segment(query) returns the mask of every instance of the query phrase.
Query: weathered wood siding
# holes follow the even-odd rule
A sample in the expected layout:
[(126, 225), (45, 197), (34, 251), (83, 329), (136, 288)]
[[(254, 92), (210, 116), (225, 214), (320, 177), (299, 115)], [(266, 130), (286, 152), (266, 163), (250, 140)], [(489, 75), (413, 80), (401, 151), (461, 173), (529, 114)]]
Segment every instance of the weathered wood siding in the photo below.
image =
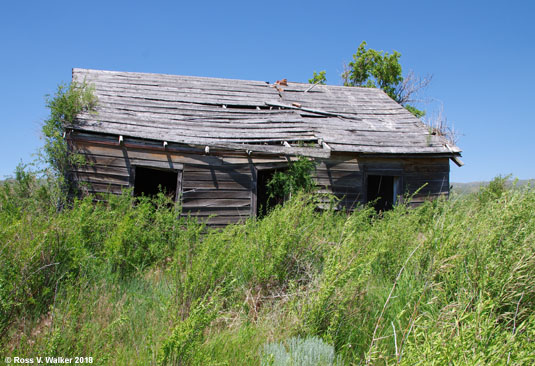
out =
[(269, 164), (286, 161), (285, 158), (271, 157), (252, 159), (244, 153), (238, 154), (231, 152), (223, 153), (223, 156), (204, 155), (202, 149), (185, 149), (178, 151), (167, 149), (155, 142), (124, 139), (121, 145), (116, 137), (81, 133), (73, 133), (68, 137), (71, 150), (84, 156), (88, 164), (73, 169), (73, 178), (79, 183), (83, 192), (92, 194), (109, 193), (120, 194), (123, 189), (134, 187), (135, 166), (169, 169), (179, 171), (179, 194), (182, 200), (183, 215), (195, 216), (214, 226), (240, 222), (251, 216), (255, 212), (252, 205), (254, 201), (253, 187), (254, 163)]
[(425, 159), (406, 159), (404, 166), (404, 173), (403, 178), (405, 191), (414, 195), (411, 201), (412, 205), (420, 204), (426, 200), (437, 198), (441, 196), (448, 196), (450, 187), (449, 177), (450, 167), (448, 158), (429, 158)]
[[(197, 217), (215, 226), (241, 222), (256, 213), (256, 169), (284, 166), (289, 158), (282, 156), (249, 156), (243, 152), (227, 151), (218, 151), (205, 155), (201, 149), (187, 148), (166, 148), (156, 142), (126, 139), (120, 144), (117, 137), (76, 132), (69, 135), (68, 139), (71, 150), (84, 155), (88, 163), (73, 170), (73, 178), (80, 183), (85, 192), (95, 194), (107, 192), (118, 194), (125, 188), (133, 188), (135, 166), (171, 169), (179, 172), (179, 194), (182, 200), (183, 214)], [(318, 159), (314, 177), (319, 192), (331, 193), (340, 199), (340, 206), (350, 210), (366, 201), (366, 175), (392, 175), (400, 177), (403, 192), (411, 194), (417, 191), (412, 200), (413, 204), (418, 204), (427, 199), (449, 194), (449, 158), (372, 158), (346, 153), (334, 155), (328, 159)]]
[(253, 184), (252, 165), (247, 164), (214, 166), (198, 165), (188, 165), (184, 165), (182, 191), (183, 213), (198, 217), (213, 225), (235, 223), (240, 222), (251, 216), (252, 210), (252, 188)]
[(358, 205), (367, 202), (367, 192), (366, 179), (368, 175), (389, 175), (399, 177), (401, 181), (402, 193), (406, 195), (412, 195), (411, 205), (418, 205), (426, 200), (449, 195), (449, 158), (403, 158), (399, 157), (379, 158), (359, 157), (349, 154), (334, 154), (331, 158), (318, 160), (315, 176), (319, 192), (331, 193), (340, 199), (340, 206), (346, 209), (352, 209)]
[(361, 162), (355, 156), (335, 156), (330, 159), (325, 159), (319, 160), (316, 169), (315, 176), (318, 192), (325, 193), (331, 193), (340, 199), (339, 206), (352, 211), (359, 203), (364, 203), (364, 196), (362, 192), (363, 182), (363, 174)]

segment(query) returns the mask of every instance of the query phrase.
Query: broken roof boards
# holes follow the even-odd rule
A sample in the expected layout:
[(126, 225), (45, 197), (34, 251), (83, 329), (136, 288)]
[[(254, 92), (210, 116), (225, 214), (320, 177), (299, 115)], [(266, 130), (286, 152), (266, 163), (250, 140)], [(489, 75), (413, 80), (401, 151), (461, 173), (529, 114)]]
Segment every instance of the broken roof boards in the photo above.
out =
[(217, 146), (254, 151), (261, 145), (272, 146), (272, 150), (264, 148), (260, 151), (292, 154), (291, 149), (282, 151), (276, 147), (287, 143), (294, 145), (309, 145), (313, 149), (325, 149), (318, 141), (326, 143), (333, 151), (383, 154), (444, 154), (448, 156), (459, 155), (460, 149), (455, 146), (447, 146), (447, 140), (441, 136), (436, 135), (418, 119), (379, 89), (320, 85), (307, 92), (311, 85), (289, 82), (287, 87), (264, 82), (168, 75), (73, 69), (73, 80), (80, 83), (84, 82), (94, 87), (98, 100), (97, 113), (82, 113), (73, 127), (78, 130), (112, 134), (193, 145)]

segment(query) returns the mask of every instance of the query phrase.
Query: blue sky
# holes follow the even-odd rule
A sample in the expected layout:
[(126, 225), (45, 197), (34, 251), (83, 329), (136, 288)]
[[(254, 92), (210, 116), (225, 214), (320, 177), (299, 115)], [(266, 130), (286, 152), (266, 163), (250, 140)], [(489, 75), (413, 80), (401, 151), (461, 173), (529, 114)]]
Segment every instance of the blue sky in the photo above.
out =
[(363, 39), (370, 48), (387, 51), (399, 50), (404, 73), (412, 69), (418, 75), (433, 75), (433, 79), (424, 96), (431, 102), (423, 108), (433, 111), (442, 106), (449, 123), (461, 134), (457, 144), (463, 149), (464, 168), (451, 164), (451, 181), (461, 182), (491, 179), (498, 174), (509, 174), (522, 179), (535, 178), (535, 119), (532, 107), (535, 81), (535, 27), (531, 19), (535, 13), (535, 1), (517, 1), (391, 1), (220, 1), (63, 1), (8, 1), (0, 5), (0, 127), (0, 178), (11, 175), (19, 161), (30, 162), (35, 151), (41, 146), (40, 127), (47, 114), (44, 95), (53, 94), (59, 82), (70, 82), (72, 67), (275, 81), (282, 78), (306, 83), (314, 71), (326, 70), (329, 84), (341, 84), (340, 74)]

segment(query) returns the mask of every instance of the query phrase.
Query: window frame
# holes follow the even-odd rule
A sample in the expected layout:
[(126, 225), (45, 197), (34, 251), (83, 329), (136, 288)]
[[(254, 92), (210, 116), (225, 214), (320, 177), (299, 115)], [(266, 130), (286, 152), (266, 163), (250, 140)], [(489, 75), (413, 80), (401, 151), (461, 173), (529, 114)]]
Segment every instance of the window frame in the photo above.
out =
[(130, 166), (129, 186), (132, 190), (132, 195), (134, 195), (136, 175), (136, 168), (140, 168), (156, 170), (168, 172), (172, 172), (177, 174), (176, 190), (175, 194), (174, 201), (175, 202), (181, 203), (182, 191), (183, 171), (183, 167), (179, 168), (173, 168), (157, 166), (152, 165), (148, 164), (134, 164)]
[(368, 168), (364, 170), (362, 186), (363, 188), (363, 195), (365, 204), (369, 203), (368, 194), (368, 176), (383, 176), (394, 177), (393, 188), (393, 206), (399, 203), (403, 203), (403, 190), (404, 184), (403, 169), (394, 169), (372, 168)]

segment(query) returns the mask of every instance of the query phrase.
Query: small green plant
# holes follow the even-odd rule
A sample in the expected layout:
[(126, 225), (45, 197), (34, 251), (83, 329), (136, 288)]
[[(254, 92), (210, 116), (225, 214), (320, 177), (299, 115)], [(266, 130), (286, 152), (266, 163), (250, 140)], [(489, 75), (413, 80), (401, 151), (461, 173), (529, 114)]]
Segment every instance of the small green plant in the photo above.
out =
[(296, 337), (288, 339), (285, 343), (271, 343), (264, 345), (261, 361), (261, 366), (333, 366), (342, 365), (342, 361), (340, 357), (336, 357), (334, 347), (324, 342), (319, 337), (309, 337), (305, 338)]
[(417, 108), (411, 105), (407, 104), (404, 107), (417, 118), (421, 118), (425, 116), (426, 115), (426, 111), (417, 109)]
[(316, 84), (325, 85), (327, 80), (326, 77), (326, 71), (324, 70), (317, 73), (315, 70), (313, 73), (313, 77), (307, 81), (311, 84)]

